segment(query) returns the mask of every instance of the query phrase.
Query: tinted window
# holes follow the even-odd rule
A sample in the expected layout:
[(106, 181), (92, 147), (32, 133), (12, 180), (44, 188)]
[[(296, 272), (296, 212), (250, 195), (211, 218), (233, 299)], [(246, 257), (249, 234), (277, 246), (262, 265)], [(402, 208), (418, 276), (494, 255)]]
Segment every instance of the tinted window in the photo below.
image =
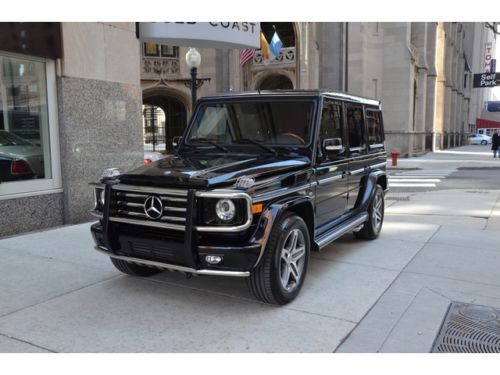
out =
[(347, 105), (346, 116), (348, 128), (349, 142), (350, 150), (356, 152), (361, 151), (365, 149), (364, 131), (363, 110), (363, 106)]
[(382, 126), (381, 115), (380, 111), (368, 110), (366, 112), (366, 130), (368, 138), (368, 143), (371, 149), (382, 148), (384, 140), (384, 135)]
[[(343, 133), (343, 109), (341, 103), (336, 103), (331, 101), (325, 100), (322, 111), (321, 119), (321, 123), (319, 137), (319, 145), (320, 149), (323, 144), (323, 140), (328, 139), (334, 138), (338, 138), (342, 139), (342, 144), (346, 144), (345, 137)], [(344, 154), (340, 154), (337, 156), (341, 156)]]
[(241, 139), (254, 139), (264, 144), (281, 145), (305, 145), (309, 143), (310, 137), (311, 122), (313, 115), (314, 103), (310, 101), (286, 101), (280, 102), (247, 101), (240, 102), (205, 104), (200, 109), (187, 139), (188, 142), (197, 138), (203, 138), (226, 144), (237, 143)]

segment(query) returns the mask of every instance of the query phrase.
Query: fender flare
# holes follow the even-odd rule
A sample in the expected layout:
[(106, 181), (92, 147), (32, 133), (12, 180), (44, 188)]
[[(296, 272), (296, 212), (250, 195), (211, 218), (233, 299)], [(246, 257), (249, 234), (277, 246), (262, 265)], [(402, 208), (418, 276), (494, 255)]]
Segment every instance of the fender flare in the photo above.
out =
[(368, 176), (364, 177), (361, 182), (362, 188), (359, 194), (356, 206), (361, 210), (367, 210), (373, 196), (376, 187), (380, 178), (385, 178), (386, 180), (384, 191), (384, 193), (388, 191), (387, 186), (387, 175), (385, 171), (381, 170), (376, 170), (371, 172)]
[[(251, 242), (260, 244), (261, 250), (259, 256), (254, 266), (254, 268), (259, 265), (263, 257), (271, 232), (276, 224), (285, 212), (296, 206), (304, 204), (310, 205), (310, 209), (314, 212), (313, 198), (309, 196), (293, 196), (271, 203), (262, 213), (254, 233), (250, 241)], [(315, 245), (313, 239), (311, 242), (311, 246)], [(312, 218), (314, 229), (314, 214)]]

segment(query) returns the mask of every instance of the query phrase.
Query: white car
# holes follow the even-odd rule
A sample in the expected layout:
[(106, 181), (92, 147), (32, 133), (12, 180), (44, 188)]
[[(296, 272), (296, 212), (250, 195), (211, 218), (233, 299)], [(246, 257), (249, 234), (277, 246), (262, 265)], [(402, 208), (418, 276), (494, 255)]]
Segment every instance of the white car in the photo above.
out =
[(491, 144), (492, 142), (492, 137), (482, 134), (472, 134), (468, 136), (469, 145), (470, 144), (476, 145), (480, 144), (482, 145)]

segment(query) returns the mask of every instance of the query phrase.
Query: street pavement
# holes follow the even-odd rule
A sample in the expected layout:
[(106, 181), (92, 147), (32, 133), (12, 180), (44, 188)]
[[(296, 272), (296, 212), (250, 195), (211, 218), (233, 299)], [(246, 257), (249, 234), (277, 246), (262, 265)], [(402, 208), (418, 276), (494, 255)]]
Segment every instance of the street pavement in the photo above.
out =
[[(385, 222), (380, 237), (374, 241), (359, 241), (349, 233), (319, 253), (313, 253), (305, 284), (298, 298), (287, 306), (277, 307), (263, 304), (250, 297), (243, 279), (201, 276), (187, 279), (179, 273), (165, 272), (150, 278), (136, 278), (120, 274), (107, 258), (94, 250), (88, 223), (0, 239), (0, 352), (331, 352), (430, 352), (450, 302), (457, 301), (500, 308), (500, 251), (497, 245), (500, 234), (500, 189), (484, 188), (479, 184), (482, 180), (476, 176), (474, 189), (452, 185), (448, 188), (430, 187), (394, 187), (387, 194)], [(500, 169), (500, 160), (492, 158), (486, 147), (465, 146), (412, 159), (399, 159), (397, 168), (389, 168), (391, 176), (405, 171), (456, 171), (478, 168)], [(451, 180), (454, 172), (443, 179)]]

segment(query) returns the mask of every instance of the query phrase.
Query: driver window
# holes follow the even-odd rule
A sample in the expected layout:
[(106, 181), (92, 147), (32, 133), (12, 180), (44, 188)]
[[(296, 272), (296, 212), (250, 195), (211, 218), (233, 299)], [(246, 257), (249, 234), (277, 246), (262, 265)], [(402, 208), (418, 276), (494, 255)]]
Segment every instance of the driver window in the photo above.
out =
[[(343, 120), (342, 107), (341, 103), (330, 101), (332, 100), (325, 100), (323, 106), (321, 118), (320, 132), (319, 137), (320, 144), (319, 145), (319, 150), (322, 150), (323, 139), (336, 138), (342, 138), (342, 144), (345, 146), (346, 143), (344, 139), (343, 132)], [(338, 154), (335, 158), (343, 157), (346, 154)], [(323, 155), (327, 158), (329, 156)]]

